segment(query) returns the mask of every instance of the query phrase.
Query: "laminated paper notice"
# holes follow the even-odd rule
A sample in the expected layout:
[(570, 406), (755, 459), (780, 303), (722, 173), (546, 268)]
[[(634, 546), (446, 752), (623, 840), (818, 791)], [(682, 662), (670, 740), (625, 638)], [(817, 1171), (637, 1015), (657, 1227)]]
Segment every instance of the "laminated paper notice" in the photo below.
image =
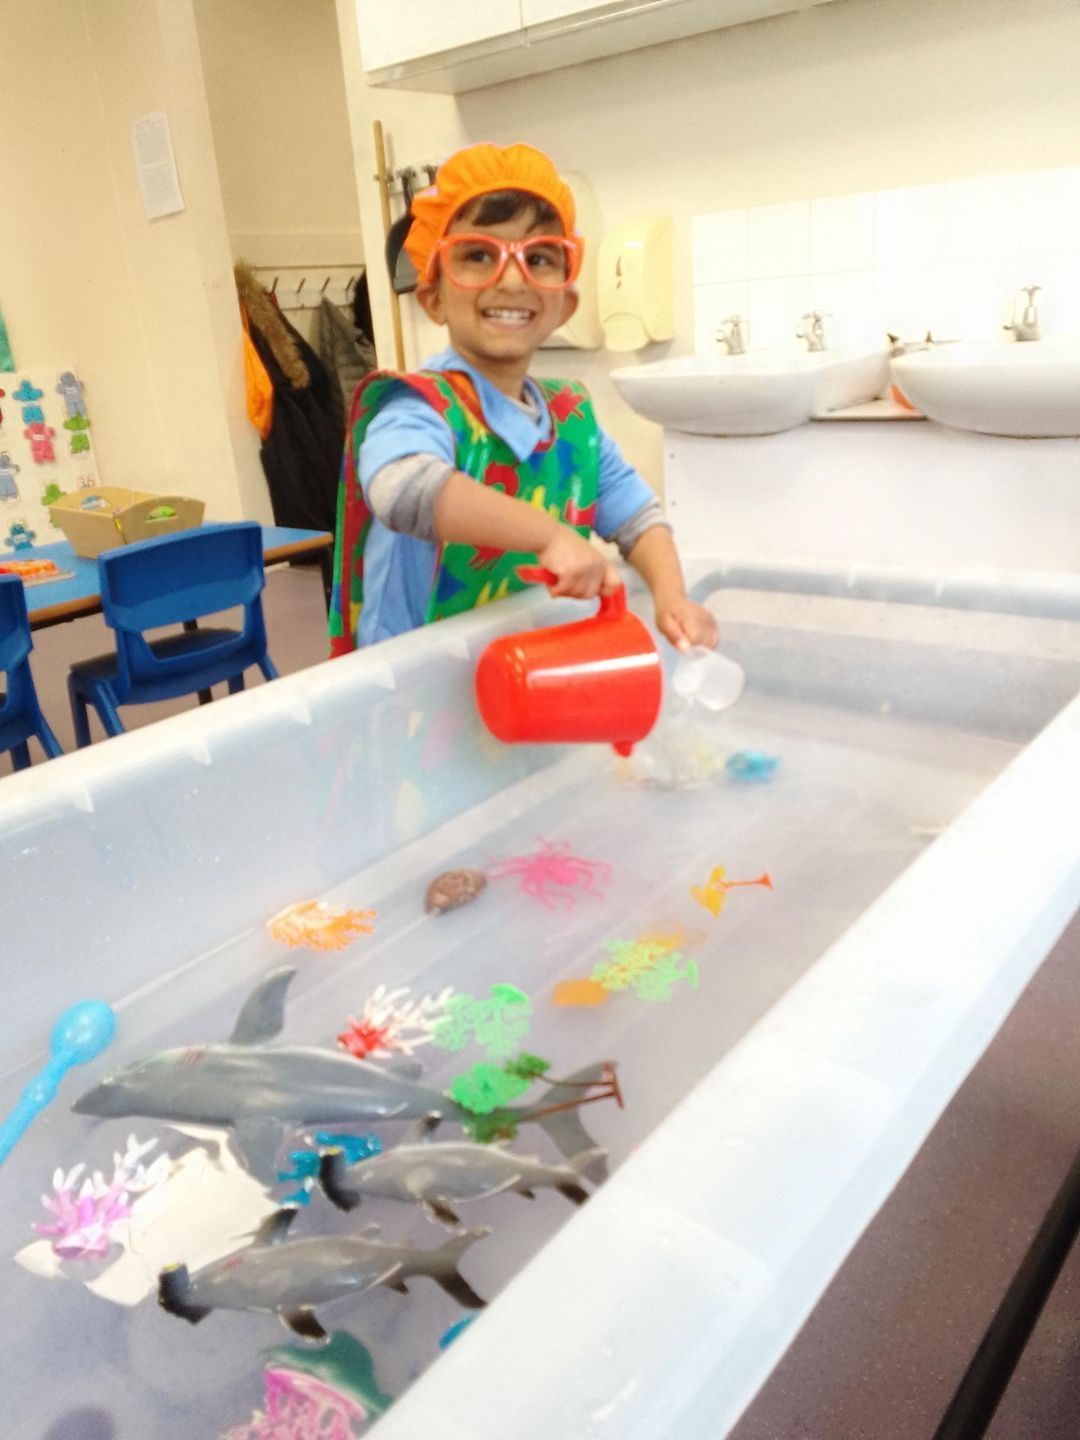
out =
[(184, 205), (179, 184), (167, 115), (163, 112), (154, 112), (138, 118), (132, 122), (132, 140), (136, 169), (145, 213), (148, 219), (154, 219), (183, 211)]

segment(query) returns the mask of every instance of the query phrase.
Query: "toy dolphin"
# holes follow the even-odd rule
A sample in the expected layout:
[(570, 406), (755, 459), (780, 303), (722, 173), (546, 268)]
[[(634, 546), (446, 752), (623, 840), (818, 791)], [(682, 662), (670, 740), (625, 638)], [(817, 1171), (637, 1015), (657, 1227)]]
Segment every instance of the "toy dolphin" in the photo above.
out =
[[(422, 1067), (415, 1061), (399, 1059), (382, 1062), (359, 1061), (343, 1051), (296, 1045), (269, 1045), (283, 1028), (285, 994), (296, 970), (284, 966), (271, 973), (247, 998), (228, 1043), (159, 1051), (134, 1062), (83, 1094), (72, 1107), (76, 1113), (102, 1118), (139, 1116), (182, 1123), (231, 1127), (244, 1161), (255, 1178), (271, 1184), (276, 1176), (275, 1159), (287, 1136), (300, 1127), (420, 1119), (433, 1115), (465, 1124), (474, 1117), (436, 1090), (417, 1082)], [(562, 1154), (569, 1158), (594, 1147), (575, 1109), (590, 1085), (603, 1081), (614, 1084), (611, 1064), (597, 1064), (549, 1085), (543, 1104), (507, 1112), (516, 1124), (534, 1121), (544, 1128)], [(594, 1178), (606, 1177), (602, 1162), (594, 1162)]]
[[(419, 1203), (432, 1218), (456, 1228), (461, 1222), (449, 1202), (468, 1202), (511, 1190), (530, 1199), (540, 1187), (554, 1189), (578, 1206), (590, 1198), (580, 1180), (594, 1163), (606, 1159), (606, 1150), (590, 1149), (561, 1165), (550, 1164), (537, 1157), (520, 1156), (501, 1147), (465, 1142), (403, 1144), (391, 1151), (350, 1166), (343, 1148), (329, 1150), (321, 1157), (319, 1179), (328, 1198), (341, 1209), (352, 1210), (367, 1196)], [(424, 1121), (426, 1134), (435, 1127)]]
[(464, 1251), (491, 1231), (482, 1229), (461, 1233), (435, 1249), (421, 1250), (409, 1244), (386, 1243), (363, 1237), (316, 1237), (293, 1241), (284, 1240), (298, 1210), (289, 1206), (274, 1213), (256, 1233), (253, 1243), (190, 1274), (185, 1264), (168, 1267), (159, 1274), (159, 1305), (195, 1325), (215, 1309), (276, 1313), (291, 1330), (306, 1339), (322, 1341), (328, 1338), (313, 1309), (382, 1285), (407, 1294), (406, 1279), (418, 1275), (431, 1278), (459, 1303), (474, 1310), (485, 1305), (457, 1268)]

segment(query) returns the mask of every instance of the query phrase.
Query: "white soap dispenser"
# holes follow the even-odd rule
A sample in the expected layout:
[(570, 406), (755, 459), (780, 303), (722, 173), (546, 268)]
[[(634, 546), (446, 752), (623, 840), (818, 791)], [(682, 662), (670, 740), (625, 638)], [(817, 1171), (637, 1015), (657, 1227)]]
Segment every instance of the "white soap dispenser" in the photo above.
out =
[(591, 184), (584, 175), (563, 171), (561, 176), (573, 193), (576, 213), (576, 230), (585, 240), (584, 260), (576, 284), (579, 300), (575, 313), (542, 344), (541, 349), (563, 348), (593, 350), (603, 347), (604, 339), (600, 324), (597, 297), (599, 242), (601, 227), (599, 207)]
[(669, 214), (655, 214), (626, 221), (605, 235), (600, 251), (599, 274), (599, 310), (606, 346), (609, 350), (623, 352), (637, 350), (650, 343), (669, 340), (673, 334), (673, 226)]

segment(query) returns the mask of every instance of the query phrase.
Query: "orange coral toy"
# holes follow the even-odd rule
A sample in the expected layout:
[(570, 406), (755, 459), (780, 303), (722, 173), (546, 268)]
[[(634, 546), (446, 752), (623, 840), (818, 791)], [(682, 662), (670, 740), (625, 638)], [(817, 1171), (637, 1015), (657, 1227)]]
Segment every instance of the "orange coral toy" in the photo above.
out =
[(609, 992), (602, 984), (590, 979), (571, 979), (559, 983), (555, 988), (552, 998), (554, 1004), (567, 1007), (590, 1007), (604, 1004), (609, 997)]
[(341, 951), (361, 933), (372, 934), (374, 927), (368, 923), (376, 918), (376, 910), (346, 910), (335, 908), (321, 901), (309, 900), (291, 905), (279, 912), (267, 922), (268, 931), (274, 940), (291, 948), (300, 946), (319, 951)]

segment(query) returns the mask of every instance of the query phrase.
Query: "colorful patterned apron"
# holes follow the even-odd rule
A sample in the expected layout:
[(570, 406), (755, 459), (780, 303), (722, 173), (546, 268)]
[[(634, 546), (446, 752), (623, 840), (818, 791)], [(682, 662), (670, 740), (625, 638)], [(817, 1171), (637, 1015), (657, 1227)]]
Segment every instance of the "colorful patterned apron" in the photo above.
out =
[[(343, 479), (339, 491), (334, 564), (334, 584), (329, 625), (331, 657), (354, 650), (356, 629), (362, 607), (364, 549), (372, 518), (362, 492), (355, 460), (366, 431), (385, 398), (403, 384), (414, 390), (439, 412), (455, 437), (455, 467), (486, 485), (541, 508), (587, 537), (595, 520), (599, 473), (599, 428), (585, 388), (570, 382), (543, 379), (538, 383), (552, 417), (551, 437), (520, 463), (506, 442), (488, 427), (473, 383), (466, 373), (433, 371), (407, 374), (374, 371), (357, 387), (350, 410)], [(424, 623), (456, 615), (524, 588), (516, 567), (536, 563), (536, 555), (461, 544), (439, 546)]]

